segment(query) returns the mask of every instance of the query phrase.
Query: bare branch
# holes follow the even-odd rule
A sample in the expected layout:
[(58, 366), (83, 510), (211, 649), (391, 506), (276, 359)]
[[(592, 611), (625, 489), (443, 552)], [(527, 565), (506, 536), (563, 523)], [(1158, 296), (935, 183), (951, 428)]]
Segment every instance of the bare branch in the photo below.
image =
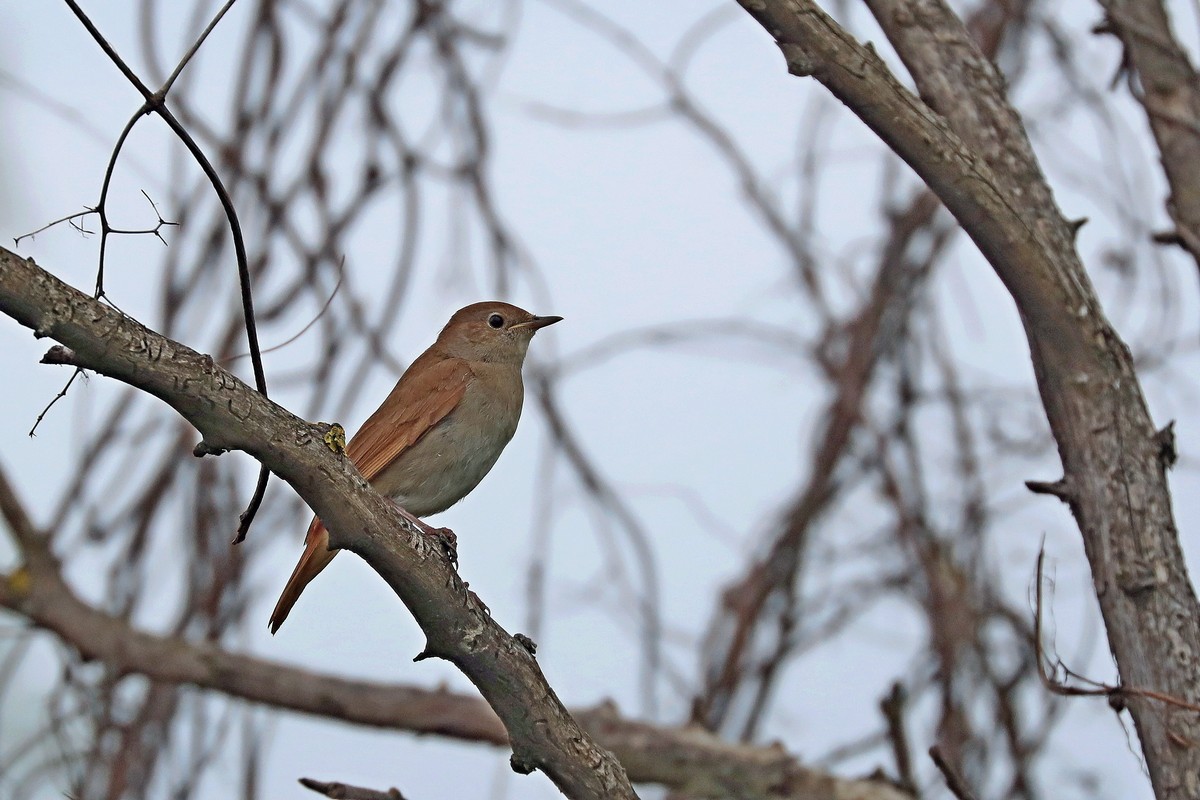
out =
[(386, 791), (381, 791), (334, 782), (323, 782), (308, 778), (300, 778), (299, 783), (307, 788), (334, 800), (405, 800), (404, 796), (396, 789), (392, 788)]
[[(233, 4), (234, 0), (228, 0), (221, 8), (180, 61), (175, 71), (157, 92), (151, 92), (103, 36), (98, 29), (74, 0), (66, 0), (68, 6), (111, 60), (142, 95), (145, 101), (140, 109), (132, 116), (119, 136), (109, 160), (96, 212), (101, 219), (101, 241), (95, 293), (96, 298), (104, 296), (103, 279), (108, 236), (115, 231), (108, 223), (107, 200), (117, 160), (128, 137), (136, 123), (146, 114), (155, 113), (159, 115), (185, 147), (206, 176), (224, 211), (229, 227), (235, 252), (245, 327), (256, 388), (263, 396), (267, 397), (267, 386), (258, 337), (249, 264), (241, 223), (230, 195), (216, 169), (192, 135), (165, 105), (167, 94), (171, 86), (212, 30)], [(260, 469), (254, 492), (240, 518), (234, 542), (243, 541), (263, 501), (270, 474), (265, 467)]]
[(1200, 158), (1200, 79), (1185, 50), (1172, 32), (1166, 4), (1158, 0), (1099, 0), (1107, 13), (1102, 31), (1118, 36), (1124, 47), (1124, 65), (1137, 80), (1128, 82), (1132, 95), (1141, 103), (1161, 154), (1159, 161), (1171, 190), (1167, 210), (1175, 226), (1172, 240), (1185, 247), (1200, 267), (1200, 183), (1193, 166)]
[[(102, 661), (115, 675), (142, 674), (159, 684), (190, 684), (258, 703), (358, 724), (502, 746), (509, 743), (507, 731), (492, 709), (479, 698), (446, 691), (349, 680), (229, 652), (207, 642), (192, 643), (133, 630), (128, 621), (90, 608), (70, 590), (0, 469), (0, 512), (8, 522), (28, 563), (18, 574), (0, 580), (0, 604), (26, 616), (34, 625), (54, 633), (88, 660)], [(657, 783), (699, 797), (726, 798), (725, 787), (737, 786), (742, 798), (769, 800), (836, 800), (851, 796), (868, 800), (905, 800), (912, 795), (878, 780), (844, 780), (804, 766), (778, 746), (732, 745), (696, 727), (663, 727), (623, 718), (611, 704), (573, 712), (576, 719), (604, 746), (615, 753), (636, 783)]]
[(938, 746), (932, 746), (929, 751), (929, 755), (944, 777), (947, 787), (958, 800), (976, 800), (975, 794), (969, 789), (961, 776), (946, 759)]
[(166, 401), (198, 429), (210, 448), (245, 450), (293, 485), (328, 526), (332, 547), (352, 550), (374, 567), (406, 604), (427, 636), (426, 652), (454, 662), (479, 689), (507, 726), (517, 765), (543, 770), (568, 797), (636, 797), (619, 762), (595, 744), (563, 707), (530, 654), (483, 611), (441, 553), (410, 524), (400, 519), (389, 502), (369, 489), (350, 463), (329, 450), (317, 429), (275, 405), (204, 356), (163, 337), (76, 291), (25, 259), (0, 248), (0, 310), (41, 335), (55, 338), (73, 350), (81, 365), (140, 388)]
[[(1152, 423), (1128, 348), (1108, 322), (1074, 247), (1074, 229), (1055, 204), (1017, 115), (1007, 101), (1002, 77), (980, 53), (957, 18), (939, 0), (921, 0), (928, 13), (908, 18), (910, 26), (885, 27), (925, 96), (945, 117), (903, 88), (875, 53), (858, 42), (811, 0), (741, 2), (776, 39), (793, 74), (815, 76), (917, 172), (961, 223), (1016, 301), (1027, 336), (1043, 404), (1061, 456), (1068, 485), (1084, 488), (1071, 504), (1084, 540), (1110, 643), (1125, 682), (1159, 687), (1165, 693), (1193, 703), (1200, 685), (1200, 604), (1188, 579)], [(1200, 740), (1200, 721), (1181, 714), (1167, 715), (1135, 698), (1130, 704), (1154, 787), (1163, 798), (1178, 796), (1187, 776), (1200, 774), (1200, 748), (1176, 746), (1176, 742)], [(964, 80), (935, 80), (939, 67)]]

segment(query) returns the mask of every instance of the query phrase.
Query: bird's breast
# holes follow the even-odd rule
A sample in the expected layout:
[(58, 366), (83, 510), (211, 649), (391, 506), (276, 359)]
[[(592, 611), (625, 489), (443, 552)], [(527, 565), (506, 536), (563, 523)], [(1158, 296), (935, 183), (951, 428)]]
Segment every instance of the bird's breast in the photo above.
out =
[(456, 503), (477, 486), (494, 465), (517, 428), (523, 401), (523, 387), (519, 368), (514, 370), (505, 365), (473, 365), (474, 376), (459, 403), (450, 413), (376, 476), (372, 482), (376, 489), (395, 500), (416, 516), (436, 514)]

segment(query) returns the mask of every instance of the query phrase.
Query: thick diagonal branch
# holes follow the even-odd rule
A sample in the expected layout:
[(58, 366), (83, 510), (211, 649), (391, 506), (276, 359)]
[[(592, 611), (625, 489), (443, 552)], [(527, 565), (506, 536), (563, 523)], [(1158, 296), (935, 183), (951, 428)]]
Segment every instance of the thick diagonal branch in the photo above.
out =
[[(128, 620), (99, 611), (82, 601), (64, 581), (55, 561), (0, 468), (0, 514), (17, 545), (22, 566), (0, 579), (0, 605), (24, 616), (31, 624), (53, 633), (87, 660), (101, 661), (116, 674), (141, 674), (160, 684), (191, 685), (279, 709), (300, 712), (356, 724), (502, 746), (509, 743), (507, 731), (494, 712), (478, 697), (440, 690), (344, 679), (228, 651), (210, 642), (194, 642), (135, 630)], [(747, 800), (907, 800), (910, 796), (883, 781), (842, 779), (804, 766), (779, 746), (737, 746), (699, 729), (662, 727), (623, 718), (610, 704), (576, 711), (572, 715), (602, 746), (614, 752), (635, 782), (659, 784), (695, 797), (724, 798), (731, 785)]]
[(0, 248), (0, 310), (40, 336), (51, 337), (71, 349), (59, 359), (126, 382), (165, 401), (200, 431), (208, 451), (244, 450), (291, 484), (327, 525), (333, 547), (351, 550), (368, 562), (388, 583), (412, 613), (427, 637), (426, 653), (450, 660), (472, 681), (503, 722), (513, 748), (514, 768), (543, 770), (569, 798), (636, 798), (621, 765), (583, 730), (562, 705), (531, 655), (495, 622), (468, 590), (437, 547), (402, 522), (386, 499), (372, 491), (350, 463), (326, 447), (317, 428), (266, 399), (207, 357), (163, 336), (69, 286), (20, 256)]

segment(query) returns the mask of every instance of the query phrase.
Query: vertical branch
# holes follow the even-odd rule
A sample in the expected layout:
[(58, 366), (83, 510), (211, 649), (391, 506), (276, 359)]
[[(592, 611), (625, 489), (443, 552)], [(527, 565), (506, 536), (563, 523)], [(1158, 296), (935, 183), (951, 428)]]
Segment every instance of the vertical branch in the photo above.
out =
[[(1190, 700), (1200, 685), (1200, 607), (1188, 577), (1178, 539), (1162, 456), (1128, 349), (1108, 323), (1073, 246), (1073, 229), (1058, 209), (1030, 149), (1019, 117), (1006, 100), (1002, 78), (971, 42), (959, 20), (939, 1), (919, 2), (925, 14), (907, 18), (915, 24), (888, 32), (929, 103), (946, 114), (944, 118), (902, 88), (878, 57), (858, 43), (813, 2), (742, 3), (777, 40), (794, 74), (815, 76), (912, 167), (952, 211), (1011, 293), (1025, 326), (1042, 401), (1066, 471), (1060, 494), (1069, 504), (1080, 527), (1112, 648), (1124, 679)], [(1175, 747), (1174, 742), (1200, 740), (1200, 721), (1181, 713), (1162, 713), (1145, 702), (1130, 702), (1153, 784), (1160, 797), (1186, 797), (1184, 776), (1200, 774), (1200, 749)], [(934, 80), (947, 67), (963, 80)]]
[(1160, 164), (1170, 189), (1166, 208), (1175, 228), (1155, 238), (1160, 242), (1177, 244), (1186, 249), (1200, 267), (1200, 177), (1193, 166), (1200, 161), (1200, 77), (1172, 30), (1166, 7), (1160, 0), (1100, 0), (1106, 14), (1105, 21), (1095, 32), (1117, 35), (1125, 51), (1118, 76), (1125, 72), (1129, 91), (1141, 103), (1161, 155)]

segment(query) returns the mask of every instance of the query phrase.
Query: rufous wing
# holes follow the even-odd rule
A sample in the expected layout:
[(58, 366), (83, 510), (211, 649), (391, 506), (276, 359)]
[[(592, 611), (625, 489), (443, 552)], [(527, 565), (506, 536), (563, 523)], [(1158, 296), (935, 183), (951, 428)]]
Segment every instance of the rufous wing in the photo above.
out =
[[(462, 399), (472, 375), (467, 363), (460, 359), (447, 357), (431, 348), (414, 361), (381, 405), (367, 420), (347, 445), (346, 454), (369, 482), (449, 414)], [(274, 634), (282, 624), (304, 589), (333, 559), (337, 551), (328, 549), (328, 533), (318, 517), (314, 517), (307, 532), (304, 551), (280, 597), (270, 619), (270, 630)]]
[(370, 416), (348, 444), (346, 454), (368, 481), (372, 480), (427, 432), (447, 416), (460, 402), (473, 375), (467, 362), (428, 350), (413, 363), (378, 409)]

